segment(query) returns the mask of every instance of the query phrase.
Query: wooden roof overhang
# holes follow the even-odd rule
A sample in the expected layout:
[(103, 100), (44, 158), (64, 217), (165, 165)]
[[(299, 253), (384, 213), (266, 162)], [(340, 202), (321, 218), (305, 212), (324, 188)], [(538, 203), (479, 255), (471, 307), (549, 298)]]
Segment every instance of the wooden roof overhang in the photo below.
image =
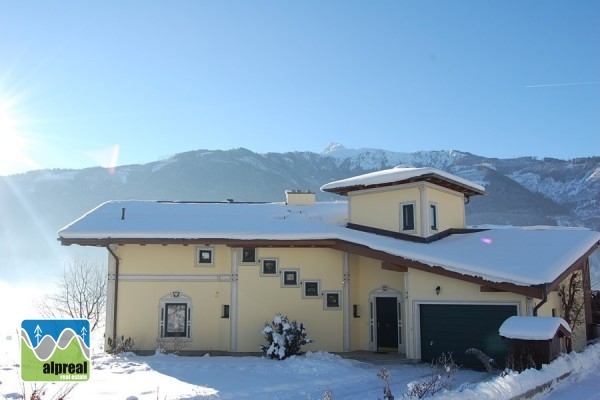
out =
[(351, 253), (379, 260), (388, 265), (392, 265), (409, 268), (413, 268), (422, 271), (468, 282), (494, 289), (497, 291), (504, 291), (541, 299), (543, 296), (543, 285), (524, 286), (506, 282), (494, 282), (475, 276), (467, 275), (447, 270), (440, 266), (434, 266), (384, 252), (372, 249), (366, 246), (354, 243), (338, 240), (338, 244), (333, 248)]
[(544, 288), (548, 291), (555, 290), (558, 286), (570, 273), (583, 267), (588, 257), (597, 247), (596, 245), (581, 257), (553, 282), (544, 284), (528, 286), (505, 282), (493, 282), (480, 277), (462, 274), (448, 270), (440, 266), (431, 265), (373, 249), (367, 246), (335, 238), (330, 239), (296, 240), (253, 239), (249, 240), (237, 239), (211, 238), (182, 239), (172, 238), (89, 238), (85, 239), (59, 238), (60, 243), (67, 246), (74, 244), (88, 246), (106, 247), (111, 244), (124, 245), (130, 244), (147, 245), (195, 245), (222, 244), (233, 247), (298, 248), (329, 248), (375, 259), (382, 262), (382, 268), (405, 272), (407, 268), (412, 268), (426, 272), (480, 285), (493, 291), (501, 291), (515, 293), (534, 298), (540, 299), (544, 298)]
[(392, 186), (419, 182), (429, 182), (436, 185), (450, 189), (454, 191), (462, 193), (468, 197), (476, 195), (484, 195), (486, 191), (480, 191), (475, 188), (433, 173), (430, 173), (406, 179), (387, 182), (377, 184), (363, 185), (352, 185), (327, 189), (323, 189), (325, 191), (345, 196), (350, 192), (362, 190)]
[(583, 271), (587, 268), (589, 268), (588, 261), (590, 256), (600, 247), (600, 241), (594, 244), (587, 252), (580, 257), (568, 268), (553, 281), (547, 284), (547, 291), (549, 292), (557, 290), (559, 286), (568, 276), (574, 272), (579, 270)]
[(254, 239), (238, 239), (216, 238), (109, 238), (90, 238), (80, 239), (59, 237), (58, 240), (65, 246), (75, 245), (105, 247), (110, 244), (123, 245), (129, 244), (148, 245), (194, 245), (217, 244), (223, 244), (232, 247), (330, 247), (334, 246), (336, 239), (295, 240)]

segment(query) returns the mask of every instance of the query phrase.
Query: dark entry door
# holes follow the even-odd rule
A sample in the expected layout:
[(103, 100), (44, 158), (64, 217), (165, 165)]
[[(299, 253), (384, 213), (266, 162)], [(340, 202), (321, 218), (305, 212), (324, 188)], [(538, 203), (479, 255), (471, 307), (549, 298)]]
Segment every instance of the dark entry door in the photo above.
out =
[(377, 332), (377, 350), (397, 350), (399, 345), (398, 336), (398, 316), (397, 297), (376, 297), (376, 310)]

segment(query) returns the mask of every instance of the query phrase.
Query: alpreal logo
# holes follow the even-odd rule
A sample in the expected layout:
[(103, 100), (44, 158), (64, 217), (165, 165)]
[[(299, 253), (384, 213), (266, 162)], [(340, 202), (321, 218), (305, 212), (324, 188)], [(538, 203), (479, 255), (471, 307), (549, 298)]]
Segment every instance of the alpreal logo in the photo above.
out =
[(90, 346), (89, 333), (90, 325), (87, 319), (39, 319), (37, 320), (23, 320), (21, 326), (21, 377), (23, 381), (42, 382), (69, 381), (88, 381), (90, 374)]

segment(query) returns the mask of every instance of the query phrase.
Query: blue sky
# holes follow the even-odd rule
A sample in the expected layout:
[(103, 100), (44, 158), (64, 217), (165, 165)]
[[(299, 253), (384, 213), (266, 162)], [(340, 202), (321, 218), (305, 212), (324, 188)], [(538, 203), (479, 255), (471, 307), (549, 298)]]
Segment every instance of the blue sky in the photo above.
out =
[(185, 150), (247, 148), (256, 152), (321, 151), (333, 141), (351, 148), (376, 148), (405, 152), (424, 150), (460, 150), (491, 157), (531, 156), (569, 158), (600, 155), (600, 2), (596, 1), (198, 1), (106, 1), (0, 2), (0, 175), (40, 168), (77, 168), (151, 162)]

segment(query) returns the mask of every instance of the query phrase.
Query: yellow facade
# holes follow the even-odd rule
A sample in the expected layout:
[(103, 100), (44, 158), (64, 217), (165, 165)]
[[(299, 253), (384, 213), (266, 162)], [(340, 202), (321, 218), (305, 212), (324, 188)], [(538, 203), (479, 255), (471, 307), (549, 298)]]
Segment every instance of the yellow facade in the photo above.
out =
[[(190, 339), (182, 341), (184, 351), (221, 351), (258, 352), (260, 344), (265, 344), (262, 331), (265, 322), (271, 321), (275, 314), (281, 313), (306, 325), (308, 335), (314, 342), (302, 348), (307, 351), (324, 350), (334, 352), (361, 350), (377, 350), (374, 302), (377, 297), (391, 297), (397, 300), (400, 312), (399, 345), (398, 351), (411, 359), (420, 359), (419, 323), (417, 310), (420, 304), (515, 304), (520, 315), (529, 315), (541, 299), (529, 299), (525, 296), (506, 292), (483, 292), (479, 285), (410, 268), (405, 273), (382, 269), (382, 261), (325, 248), (257, 248), (258, 263), (241, 263), (240, 248), (208, 244), (199, 246), (167, 245), (123, 245), (116, 248), (120, 260), (116, 333), (134, 339), (135, 350), (152, 351), (162, 344), (160, 338), (161, 298), (175, 292), (190, 298)], [(341, 307), (337, 309), (325, 309), (323, 297), (302, 298), (303, 284), (307, 281), (318, 281), (321, 293), (331, 291), (340, 294)], [(214, 249), (214, 267), (195, 267), (195, 256), (197, 247)], [(537, 313), (541, 316), (552, 316), (552, 309), (560, 310), (558, 297), (554, 291)], [(278, 275), (261, 275), (261, 263), (263, 259), (276, 260), (279, 271)], [(297, 272), (298, 287), (282, 287), (281, 273), (289, 270)], [(223, 318), (222, 312), (225, 305), (230, 307), (230, 318)], [(111, 336), (112, 326), (107, 326), (107, 336)], [(581, 348), (582, 344), (577, 340), (574, 348)]]
[[(258, 352), (260, 345), (266, 344), (262, 332), (264, 324), (280, 313), (305, 324), (309, 336), (314, 342), (302, 348), (307, 351), (324, 350), (334, 352), (361, 350), (379, 350), (377, 302), (382, 299), (397, 306), (397, 351), (410, 359), (421, 360), (419, 307), (424, 304), (455, 304), (514, 305), (519, 315), (532, 315), (534, 307), (542, 301), (511, 292), (493, 292), (482, 289), (481, 285), (409, 267), (400, 267), (398, 272), (384, 269), (380, 260), (325, 247), (256, 247), (255, 261), (244, 261), (241, 248), (220, 244), (202, 243), (197, 244), (132, 244), (112, 246), (109, 258), (109, 306), (107, 312), (107, 338), (114, 334), (133, 338), (137, 351), (154, 351), (158, 346), (175, 339), (163, 337), (166, 299), (174, 304), (180, 299), (188, 308), (189, 338), (182, 339), (182, 350), (194, 352), (211, 351)], [(401, 233), (401, 205), (412, 202), (415, 208), (415, 231), (407, 233), (424, 238), (452, 228), (465, 228), (464, 195), (426, 182), (408, 184), (349, 193), (349, 219), (351, 223)], [(560, 300), (554, 291), (537, 312), (541, 316), (560, 315)], [(291, 199), (309, 207), (314, 194), (290, 192)], [(339, 299), (339, 306), (327, 306), (327, 293)], [(577, 350), (585, 345), (585, 336), (578, 335), (574, 344)], [(431, 205), (436, 206), (436, 227), (432, 230)], [(308, 285), (319, 290), (317, 295), (307, 295)]]
[[(464, 195), (424, 182), (418, 183), (360, 191), (349, 193), (349, 219), (351, 223), (377, 228), (394, 232), (399, 232), (421, 237), (427, 237), (451, 228), (465, 228)], [(403, 204), (414, 204), (415, 229), (410, 231), (402, 231), (402, 223), (401, 208)], [(433, 224), (430, 211), (431, 204), (436, 207), (436, 230), (430, 229)]]

